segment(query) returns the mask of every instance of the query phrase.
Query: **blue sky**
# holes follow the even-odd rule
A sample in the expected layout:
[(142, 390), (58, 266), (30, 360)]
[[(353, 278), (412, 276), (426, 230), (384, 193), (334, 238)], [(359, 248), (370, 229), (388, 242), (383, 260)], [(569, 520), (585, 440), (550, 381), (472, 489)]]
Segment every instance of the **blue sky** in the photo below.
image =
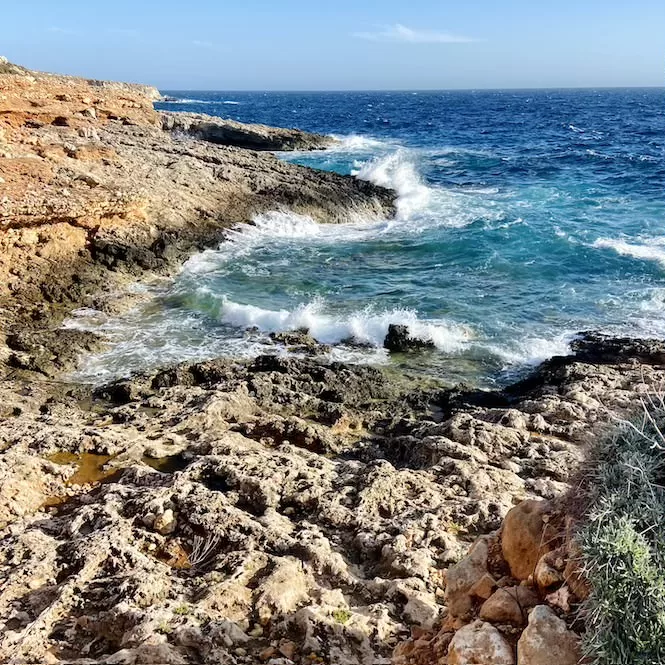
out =
[(172, 0), (116, 0), (108, 4), (79, 0), (4, 0), (0, 28), (0, 54), (32, 68), (93, 77), (147, 82), (164, 89), (289, 90), (344, 89), (427, 89), (530, 87), (661, 86), (665, 81), (665, 2), (661, 0), (561, 0), (557, 2), (535, 2), (531, 0), (408, 0), (338, 0), (329, 3), (322, 0), (199, 0), (195, 4)]

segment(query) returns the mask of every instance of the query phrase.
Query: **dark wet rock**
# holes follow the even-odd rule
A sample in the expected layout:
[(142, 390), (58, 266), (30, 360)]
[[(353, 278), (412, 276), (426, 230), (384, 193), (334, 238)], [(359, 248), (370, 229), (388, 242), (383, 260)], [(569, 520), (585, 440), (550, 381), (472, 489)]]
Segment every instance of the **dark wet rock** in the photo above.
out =
[(388, 332), (384, 340), (383, 346), (391, 352), (404, 352), (428, 349), (434, 349), (436, 345), (430, 340), (424, 340), (411, 336), (408, 326), (397, 324), (389, 324)]
[(665, 341), (658, 339), (639, 339), (623, 337), (614, 337), (595, 332), (583, 332), (571, 344), (571, 349), (579, 360), (594, 363), (615, 363), (627, 358), (652, 364), (665, 364)]
[(255, 150), (282, 151), (305, 150), (317, 150), (329, 147), (335, 143), (333, 137), (291, 129), (278, 128), (255, 124), (250, 125), (227, 119), (194, 113), (172, 112), (161, 112), (162, 128), (172, 132), (182, 132), (212, 143)]
[(270, 339), (277, 344), (284, 345), (290, 352), (301, 352), (309, 354), (325, 354), (330, 352), (331, 348), (329, 345), (319, 343), (315, 338), (310, 335), (307, 329), (291, 331), (272, 333), (269, 335)]

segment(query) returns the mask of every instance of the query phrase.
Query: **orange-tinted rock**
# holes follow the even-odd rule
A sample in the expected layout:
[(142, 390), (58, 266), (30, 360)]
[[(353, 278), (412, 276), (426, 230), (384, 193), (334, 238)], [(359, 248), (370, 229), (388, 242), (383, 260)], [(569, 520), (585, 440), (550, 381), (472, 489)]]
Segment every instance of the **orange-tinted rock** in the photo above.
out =
[(486, 573), (473, 585), (469, 591), (470, 596), (483, 600), (487, 600), (497, 588), (497, 584), (494, 578), (488, 573)]
[(528, 586), (514, 586), (506, 588), (498, 589), (482, 606), (479, 615), (481, 619), (495, 623), (507, 623), (516, 626), (526, 625), (528, 610), (538, 604), (539, 600), (537, 596)]
[(564, 580), (563, 574), (556, 567), (556, 563), (554, 560), (554, 553), (550, 552), (543, 555), (538, 562), (534, 574), (534, 581), (541, 594), (545, 595), (560, 587)]
[(551, 510), (549, 502), (533, 500), (528, 500), (520, 503), (509, 511), (504, 521), (501, 536), (502, 552), (505, 560), (509, 565), (512, 576), (518, 580), (525, 580), (534, 574), (538, 562), (542, 555), (555, 548), (554, 529), (548, 527), (547, 520)]

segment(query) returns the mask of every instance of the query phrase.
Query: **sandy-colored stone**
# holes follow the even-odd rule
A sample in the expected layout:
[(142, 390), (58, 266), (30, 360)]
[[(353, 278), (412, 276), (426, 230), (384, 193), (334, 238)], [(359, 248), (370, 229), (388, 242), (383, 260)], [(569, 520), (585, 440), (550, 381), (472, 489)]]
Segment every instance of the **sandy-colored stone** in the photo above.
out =
[(527, 500), (521, 502), (508, 513), (504, 521), (501, 533), (501, 542), (503, 557), (508, 564), (513, 577), (518, 580), (525, 580), (534, 574), (538, 562), (541, 556), (555, 547), (553, 540), (554, 534), (545, 521), (551, 511), (550, 503), (543, 501)]
[(456, 632), (450, 644), (448, 654), (448, 665), (514, 665), (515, 661), (513, 650), (498, 630), (488, 623), (477, 620)]
[(501, 624), (506, 623), (518, 626), (526, 625), (528, 610), (538, 604), (539, 600), (537, 595), (530, 588), (523, 586), (514, 586), (497, 589), (493, 595), (482, 605), (479, 615), (482, 620)]
[(488, 556), (489, 551), (487, 539), (480, 538), (475, 543), (467, 555), (458, 563), (450, 567), (447, 572), (445, 598), (449, 613), (453, 616), (463, 618), (469, 615), (473, 606), (473, 601), (471, 590), (477, 582), (487, 574)]
[(544, 605), (539, 605), (530, 612), (528, 625), (519, 640), (517, 648), (517, 665), (578, 665), (581, 656), (579, 636), (568, 629), (564, 621), (557, 617), (551, 609)]

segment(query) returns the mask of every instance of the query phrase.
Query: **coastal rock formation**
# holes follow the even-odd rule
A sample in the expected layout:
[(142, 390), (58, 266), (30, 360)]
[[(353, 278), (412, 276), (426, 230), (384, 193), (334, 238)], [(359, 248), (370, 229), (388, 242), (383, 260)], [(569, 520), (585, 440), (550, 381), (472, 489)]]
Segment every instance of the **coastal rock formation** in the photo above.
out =
[[(499, 393), (440, 388), (416, 378), (398, 379), (379, 369), (272, 356), (246, 361), (218, 360), (180, 366), (119, 381), (91, 392), (83, 387), (4, 381), (1, 396), (8, 414), (0, 423), (5, 476), (32, 488), (20, 508), (2, 507), (8, 526), (2, 531), (0, 570), (7, 582), (0, 593), (3, 658), (54, 657), (69, 663), (84, 658), (102, 662), (256, 663), (258, 658), (357, 663), (393, 658), (395, 663), (444, 663), (456, 633), (482, 613), (484, 628), (457, 639), (454, 653), (462, 655), (484, 636), (519, 660), (515, 644), (535, 605), (546, 605), (558, 615), (572, 616), (579, 599), (566, 582), (570, 560), (565, 519), (553, 500), (564, 492), (590, 438), (601, 433), (609, 413), (624, 413), (639, 402), (639, 394), (665, 377), (664, 369), (622, 353), (604, 353), (601, 340), (588, 338), (585, 352), (602, 353), (606, 364), (588, 363), (574, 356), (545, 362), (530, 378)], [(524, 544), (513, 533), (531, 532), (534, 514), (558, 537), (534, 568), (542, 572), (519, 585), (503, 555), (500, 526), (516, 501), (544, 499), (545, 511), (529, 503), (513, 509), (505, 538)], [(472, 550), (470, 566), (463, 557), (476, 533), (487, 533)]]
[(161, 115), (163, 129), (173, 132), (181, 132), (212, 143), (255, 150), (281, 151), (300, 150), (316, 150), (330, 147), (336, 140), (329, 136), (304, 132), (292, 129), (278, 128), (255, 124), (250, 125), (231, 120), (207, 116), (202, 114), (178, 112), (174, 113), (164, 112)]
[(412, 336), (409, 330), (408, 326), (399, 324), (390, 324), (383, 345), (387, 349), (391, 352), (403, 352), (426, 349), (432, 349), (436, 347), (431, 340), (425, 340)]
[[(247, 360), (221, 359), (173, 366), (96, 387), (67, 383), (61, 373), (102, 342), (92, 334), (57, 328), (62, 316), (75, 305), (111, 306), (105, 294), (122, 282), (172, 270), (191, 252), (222, 239), (224, 228), (280, 206), (331, 223), (354, 215), (392, 215), (395, 193), (362, 181), (283, 163), (265, 150), (322, 148), (328, 138), (287, 130), (245, 126), (197, 115), (158, 114), (152, 107), (155, 89), (34, 73), (0, 59), (0, 577), (0, 660), (13, 663), (299, 665), (315, 663), (421, 665), (574, 663), (580, 652), (575, 610), (590, 591), (579, 564), (573, 521), (560, 500), (592, 441), (606, 432), (607, 423), (640, 407), (642, 395), (665, 380), (665, 343), (649, 340), (610, 339), (593, 333), (579, 335), (570, 356), (552, 358), (519, 382), (496, 392), (444, 386), (430, 378), (313, 359), (321, 346), (303, 330), (273, 335), (273, 342), (308, 357), (269, 355)], [(391, 327), (396, 350), (423, 346), (402, 326)]]
[[(144, 273), (170, 273), (191, 253), (221, 240), (226, 228), (240, 222), (250, 222), (255, 214), (283, 207), (324, 222), (344, 222), (354, 215), (389, 216), (394, 212), (394, 193), (353, 177), (321, 172), (281, 161), (265, 150), (315, 149), (329, 145), (329, 138), (297, 131), (251, 126), (198, 115), (179, 116), (155, 111), (152, 103), (159, 93), (145, 86), (94, 81), (33, 72), (5, 63), (0, 71), (0, 307), (4, 329), (15, 323), (46, 328), (58, 305), (82, 304), (89, 294), (106, 290)], [(264, 152), (239, 149), (237, 145), (254, 147)]]

